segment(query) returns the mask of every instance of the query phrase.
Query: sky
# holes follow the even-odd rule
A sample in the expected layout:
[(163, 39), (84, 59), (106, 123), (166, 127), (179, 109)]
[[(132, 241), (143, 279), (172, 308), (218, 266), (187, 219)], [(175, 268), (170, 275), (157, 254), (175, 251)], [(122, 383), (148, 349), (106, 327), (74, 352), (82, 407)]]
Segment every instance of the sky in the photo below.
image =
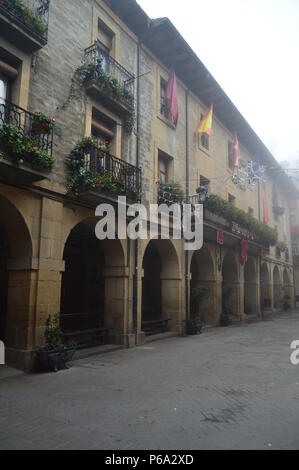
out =
[(299, 156), (299, 0), (187, 0), (183, 2), (178, 0), (136, 0), (151, 18), (168, 17), (173, 23), (249, 123), (278, 161), (289, 161), (291, 168)]

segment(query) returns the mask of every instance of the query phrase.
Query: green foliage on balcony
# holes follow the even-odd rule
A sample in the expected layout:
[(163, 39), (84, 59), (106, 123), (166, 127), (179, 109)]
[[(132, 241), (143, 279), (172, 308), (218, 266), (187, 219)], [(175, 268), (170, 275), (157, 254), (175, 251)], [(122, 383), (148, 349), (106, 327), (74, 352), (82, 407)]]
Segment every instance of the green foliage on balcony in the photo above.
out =
[(81, 99), (84, 88), (88, 82), (94, 80), (105, 92), (110, 97), (115, 100), (123, 103), (128, 106), (130, 110), (124, 118), (124, 122), (123, 126), (125, 131), (129, 134), (133, 131), (135, 123), (134, 106), (134, 97), (126, 88), (122, 86), (116, 78), (106, 74), (102, 66), (102, 59), (97, 59), (93, 62), (86, 62), (76, 69), (72, 78), (69, 95), (65, 103), (63, 104), (62, 109), (65, 110), (73, 100)]
[(231, 223), (235, 223), (250, 232), (256, 241), (264, 245), (269, 245), (274, 246), (277, 242), (277, 232), (275, 230), (264, 223), (260, 222), (252, 216), (244, 211), (236, 207), (229, 202), (216, 195), (213, 194), (208, 196), (204, 207), (211, 212), (222, 217)]
[(45, 170), (51, 170), (54, 165), (54, 158), (44, 150), (40, 149), (34, 136), (27, 135), (25, 137), (20, 129), (11, 124), (3, 124), (0, 128), (0, 155), (10, 158), (16, 163), (26, 163), (31, 165), (34, 167)]
[(131, 185), (127, 188), (126, 179), (132, 169), (124, 166), (120, 168), (116, 175), (113, 172), (102, 167), (92, 169), (89, 165), (86, 165), (85, 157), (93, 152), (97, 153), (95, 158), (100, 159), (105, 157), (117, 159), (114, 157), (110, 156), (110, 143), (98, 141), (90, 137), (86, 137), (77, 143), (66, 160), (66, 164), (69, 171), (67, 183), (67, 188), (68, 192), (78, 195), (81, 190), (106, 191), (121, 195), (121, 194), (131, 196), (134, 200), (139, 192), (138, 188)]
[(10, 12), (23, 22), (25, 25), (39, 33), (40, 35), (44, 36), (47, 30), (47, 25), (43, 23), (39, 17), (29, 8), (20, 0), (0, 0), (0, 7), (6, 8)]

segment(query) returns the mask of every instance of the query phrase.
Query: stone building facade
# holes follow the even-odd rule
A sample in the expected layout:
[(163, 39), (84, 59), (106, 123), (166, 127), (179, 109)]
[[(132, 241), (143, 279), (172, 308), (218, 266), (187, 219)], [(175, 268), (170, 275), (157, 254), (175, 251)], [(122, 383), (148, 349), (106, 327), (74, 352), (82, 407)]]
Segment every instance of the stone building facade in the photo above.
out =
[[(66, 337), (75, 337), (85, 344), (95, 344), (105, 335), (105, 340), (130, 347), (143, 343), (155, 324), (182, 334), (192, 309), (208, 324), (218, 324), (223, 308), (224, 291), (229, 291), (226, 307), (237, 322), (249, 315), (261, 316), (262, 311), (276, 311), (294, 302), (293, 269), (290, 234), (288, 200), (297, 198), (297, 191), (271, 155), (168, 19), (150, 20), (134, 0), (113, 1), (109, 0), (35, 1), (34, 21), (28, 22), (9, 0), (0, 5), (0, 127), (8, 132), (18, 129), (27, 146), (23, 156), (2, 139), (0, 167), (0, 264), (1, 294), (0, 339), (5, 340), (7, 361), (25, 368), (33, 365), (35, 348), (43, 343), (43, 333), (48, 316), (60, 311), (62, 329)], [(210, 191), (262, 222), (267, 207), (270, 227), (276, 227), (280, 244), (264, 250), (262, 244), (250, 239), (246, 263), (240, 263), (241, 237), (249, 234), (206, 209), (204, 227), (204, 247), (199, 251), (186, 253), (183, 240), (119, 240), (116, 225), (116, 239), (99, 242), (95, 235), (97, 205), (103, 202), (116, 204), (117, 195), (126, 195), (131, 202), (157, 203), (159, 191), (167, 200), (167, 190), (162, 191), (159, 182), (175, 181), (182, 188), (185, 201), (195, 195), (197, 187), (208, 185)], [(267, 170), (265, 181), (252, 191), (233, 184), (230, 163), (230, 144), (237, 130), (239, 137), (242, 162), (245, 166), (258, 155)], [(176, 128), (163, 108), (165, 88), (171, 67), (177, 71), (179, 120)], [(70, 172), (65, 163), (70, 155), (72, 160), (82, 157), (84, 170), (95, 177), (89, 185), (77, 174), (71, 191), (67, 190)], [(197, 124), (213, 100), (215, 111), (212, 135), (208, 141), (202, 140), (195, 132)], [(46, 160), (45, 153), (54, 157), (55, 167), (35, 166), (31, 151)], [(192, 293), (200, 285), (207, 286), (208, 294), (192, 306)], [(105, 151), (81, 140), (90, 136), (101, 145), (106, 141)], [(217, 243), (217, 232), (221, 226), (224, 238), (223, 246)], [(51, 116), (55, 116), (55, 127), (52, 126)]]

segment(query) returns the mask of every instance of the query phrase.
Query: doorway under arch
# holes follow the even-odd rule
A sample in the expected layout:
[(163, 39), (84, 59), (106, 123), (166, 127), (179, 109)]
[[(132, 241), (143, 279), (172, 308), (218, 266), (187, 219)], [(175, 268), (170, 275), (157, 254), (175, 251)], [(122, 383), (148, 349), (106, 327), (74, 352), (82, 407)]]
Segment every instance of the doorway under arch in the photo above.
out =
[(282, 306), (282, 284), (279, 269), (276, 265), (273, 270), (273, 279), (274, 299), (274, 308), (279, 310)]
[(267, 263), (265, 261), (262, 265), (261, 270), (261, 309), (264, 310), (271, 309), (272, 305), (271, 281), (270, 276), (270, 271)]
[[(98, 240), (95, 234), (95, 228), (96, 220), (91, 219), (80, 223), (71, 231), (65, 245), (64, 252), (65, 270), (62, 276), (61, 303), (61, 326), (64, 336), (76, 340), (82, 348), (103, 343), (123, 333), (124, 323), (124, 294), (123, 279), (120, 275), (117, 281), (112, 272), (108, 273), (105, 271), (124, 267), (124, 258), (122, 248), (119, 240), (108, 240), (102, 241)], [(114, 289), (110, 288), (113, 283)]]
[(222, 270), (222, 309), (223, 313), (233, 318), (239, 316), (239, 310), (240, 288), (239, 281), (238, 268), (235, 256), (232, 252), (228, 251), (225, 256), (223, 261)]
[(255, 262), (253, 258), (248, 258), (244, 268), (244, 313), (247, 315), (257, 315), (259, 310), (258, 305), (258, 288), (257, 277), (256, 266)]
[(23, 216), (17, 207), (9, 200), (0, 194), (0, 294), (0, 336), (8, 348), (27, 350), (34, 342), (34, 327), (32, 317), (32, 289), (34, 281), (30, 275), (33, 249), (31, 236), (27, 225)]
[(214, 324), (218, 322), (217, 305), (216, 306), (217, 298), (215, 268), (211, 252), (207, 246), (203, 246), (201, 250), (195, 252), (192, 257), (190, 268), (191, 277), (190, 284), (190, 312), (191, 318), (198, 318), (206, 324)]
[(141, 321), (141, 329), (148, 335), (158, 332), (166, 331), (170, 329), (176, 331), (179, 327), (179, 320), (181, 297), (180, 291), (181, 283), (178, 257), (174, 246), (170, 240), (151, 240), (145, 250), (143, 258), (142, 300)]
[(3, 227), (0, 225), (0, 283), (1, 287), (0, 292), (0, 341), (5, 342), (6, 336), (7, 309), (8, 291), (8, 275), (7, 264), (9, 257), (9, 245), (7, 235)]

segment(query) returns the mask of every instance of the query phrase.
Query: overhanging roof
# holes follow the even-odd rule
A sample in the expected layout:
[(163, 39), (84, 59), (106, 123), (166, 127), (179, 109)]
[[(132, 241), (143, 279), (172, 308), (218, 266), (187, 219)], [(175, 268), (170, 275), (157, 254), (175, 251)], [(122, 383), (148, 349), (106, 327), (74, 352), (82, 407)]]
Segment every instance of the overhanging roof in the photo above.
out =
[(184, 83), (186, 87), (196, 95), (202, 103), (208, 107), (213, 100), (214, 106), (214, 112), (218, 119), (232, 134), (236, 132), (239, 140), (253, 156), (258, 156), (261, 162), (267, 167), (267, 171), (274, 180), (290, 199), (299, 199), (299, 192), (292, 181), (284, 171), (271, 153), (251, 127), (239, 111), (195, 53), (168, 18), (162, 18), (151, 20), (135, 0), (105, 0), (106, 4), (117, 14), (149, 49), (168, 69), (174, 67), (178, 78)]

